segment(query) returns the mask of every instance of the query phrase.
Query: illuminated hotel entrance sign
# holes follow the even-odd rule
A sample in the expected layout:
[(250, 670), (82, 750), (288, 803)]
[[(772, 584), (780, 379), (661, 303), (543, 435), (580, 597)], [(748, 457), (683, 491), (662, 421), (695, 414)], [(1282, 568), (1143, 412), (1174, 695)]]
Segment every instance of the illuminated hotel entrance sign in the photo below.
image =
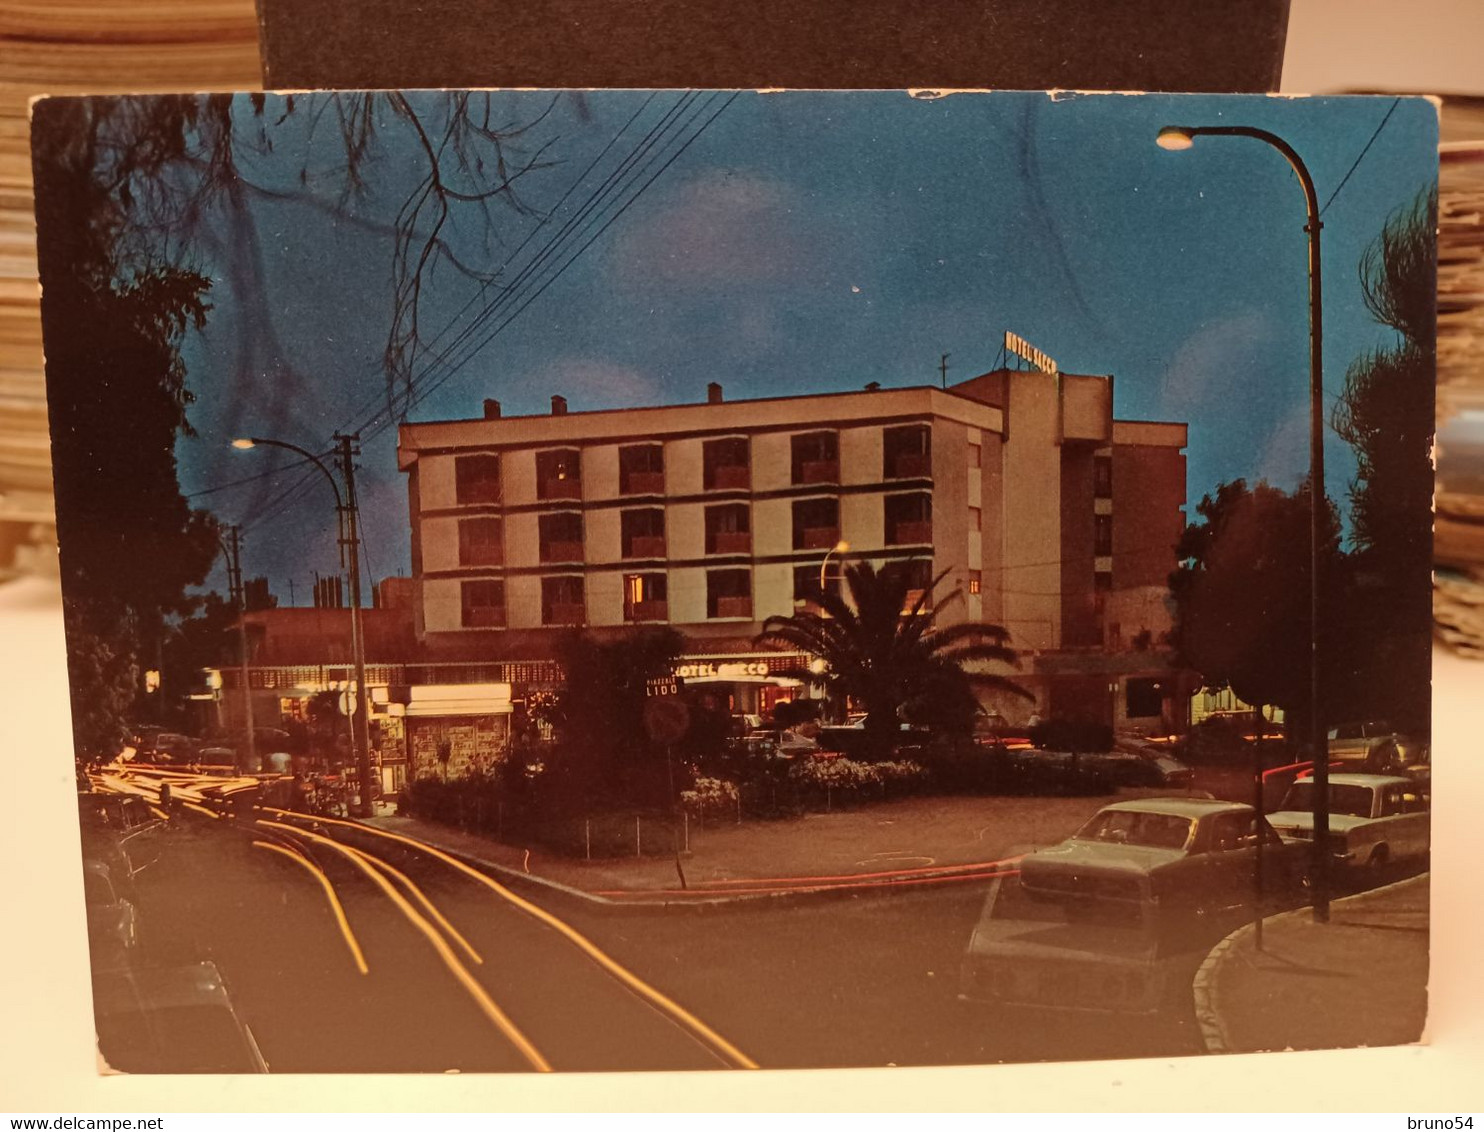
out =
[(1004, 335), (1004, 348), (1023, 359), (1043, 372), (1054, 375), (1059, 373), (1057, 362), (1047, 354), (1016, 334), (1007, 330)]
[(691, 662), (679, 665), (674, 670), (675, 675), (683, 679), (696, 679), (709, 678), (722, 680), (754, 677), (767, 677), (769, 673), (768, 663), (764, 661), (745, 662)]

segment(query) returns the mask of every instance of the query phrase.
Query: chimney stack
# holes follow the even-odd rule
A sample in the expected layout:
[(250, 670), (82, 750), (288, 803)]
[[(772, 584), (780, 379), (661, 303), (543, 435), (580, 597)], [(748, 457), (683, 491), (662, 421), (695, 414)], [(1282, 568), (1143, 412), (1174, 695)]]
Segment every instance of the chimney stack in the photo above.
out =
[(707, 402), (710, 404), (719, 404), (723, 402), (723, 386), (715, 381), (708, 383), (707, 390)]
[(551, 415), (556, 416), (565, 415), (567, 412), (567, 401), (565, 397), (561, 395), (552, 395), (551, 400)]
[(879, 391), (881, 387), (879, 382), (873, 381), (866, 384), (864, 388), (866, 392), (874, 392)]
[(501, 404), (497, 399), (487, 398), (483, 402), (484, 420), (497, 420), (501, 418), (502, 412)]

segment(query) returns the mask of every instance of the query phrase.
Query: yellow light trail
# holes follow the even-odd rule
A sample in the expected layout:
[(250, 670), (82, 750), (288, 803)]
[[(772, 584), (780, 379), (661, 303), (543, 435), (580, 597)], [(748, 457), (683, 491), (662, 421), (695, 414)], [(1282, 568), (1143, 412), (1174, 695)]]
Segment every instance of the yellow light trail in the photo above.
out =
[(361, 974), (368, 974), (369, 968), (340, 901), (327, 876), (317, 865), (300, 854), (281, 846), (264, 841), (254, 840), (252, 845), (281, 854), (308, 869), (320, 882), (356, 965)]
[[(740, 1068), (757, 1069), (759, 1065), (694, 1015), (614, 960), (574, 928), (538, 906), (520, 897), (484, 874), (425, 842), (356, 822), (313, 816), (312, 821), (344, 826), (410, 845), (443, 861), (491, 889), (503, 898), (560, 933), (618, 980), (702, 1039)], [(264, 807), (271, 812), (291, 816), (311, 817), (271, 807)]]
[(361, 857), (371, 864), (397, 879), (421, 904), (447, 935), (456, 941), (476, 964), (483, 964), (482, 957), (465, 938), (442, 914), (420, 888), (402, 872), (389, 864), (353, 846), (341, 846), (341, 848)]
[[(282, 823), (258, 818), (258, 824), (283, 830), (293, 835), (324, 843), (342, 853), (355, 864), (382, 889), (409, 921), (428, 939), (444, 962), (485, 1014), (536, 1070), (549, 1073), (552, 1067), (493, 1000), (485, 989), (464, 966), (437, 930), (376, 870), (363, 859), (364, 855), (329, 838)], [(287, 812), (274, 809), (278, 814)]]

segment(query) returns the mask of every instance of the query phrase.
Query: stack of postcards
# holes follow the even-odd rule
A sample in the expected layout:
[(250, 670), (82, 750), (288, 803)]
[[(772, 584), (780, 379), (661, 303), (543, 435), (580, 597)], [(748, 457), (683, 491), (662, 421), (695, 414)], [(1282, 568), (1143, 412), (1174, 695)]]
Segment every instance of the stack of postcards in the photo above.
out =
[(1484, 99), (1448, 99), (1443, 111), (1439, 206), (1438, 413), (1439, 418), (1435, 536), (1435, 614), (1439, 636), (1462, 652), (1484, 656)]
[(54, 545), (51, 465), (43, 382), (28, 121), (29, 101), (38, 92), (222, 88), (257, 85), (258, 72), (256, 16), (251, 0), (159, 0), (123, 5), (102, 0), (57, 0), (48, 4), (12, 5), (3, 18), (8, 64), (0, 85), (0, 579), (39, 560), (34, 548)]

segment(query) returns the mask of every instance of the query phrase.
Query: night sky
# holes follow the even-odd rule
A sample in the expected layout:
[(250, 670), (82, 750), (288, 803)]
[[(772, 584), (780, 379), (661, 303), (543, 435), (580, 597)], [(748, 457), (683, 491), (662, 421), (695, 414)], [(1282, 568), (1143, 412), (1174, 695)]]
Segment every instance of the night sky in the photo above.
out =
[[(1387, 218), (1435, 180), (1437, 134), (1434, 107), (1420, 99), (1001, 94), (914, 98), (902, 93), (740, 94), (643, 192), (614, 198), (627, 209), (479, 351), (474, 350), (548, 275), (455, 347), (462, 367), (424, 370), (414, 420), (478, 417), (483, 397), (499, 397), (507, 415), (548, 411), (550, 394), (565, 394), (573, 410), (704, 400), (707, 381), (722, 382), (728, 399), (937, 382), (940, 355), (947, 353), (950, 383), (994, 367), (1006, 328), (1032, 341), (1069, 372), (1114, 374), (1118, 417), (1189, 421), (1189, 500), (1236, 476), (1292, 488), (1307, 469), (1307, 284), (1303, 194), (1282, 156), (1257, 140), (1201, 137), (1189, 152), (1163, 152), (1153, 141), (1161, 125), (1244, 124), (1280, 133), (1308, 162), (1324, 212), (1325, 383), (1331, 404), (1354, 357), (1393, 340), (1362, 306), (1356, 264)], [(422, 171), (413, 151), (384, 153), (346, 212), (247, 193), (258, 251), (225, 219), (206, 228), (196, 256), (214, 280), (210, 326), (186, 344), (196, 437), (179, 443), (183, 489), (225, 521), (248, 524), (244, 572), (267, 575), (285, 604), (290, 576), (303, 605), (312, 573), (337, 570), (330, 489), (295, 472), (218, 490), (276, 465), (273, 452), (230, 450), (230, 437), (251, 432), (325, 452), (335, 429), (367, 425), (385, 394), (380, 364), (391, 313), (391, 240), (385, 230)], [(511, 147), (553, 162), (518, 182), (528, 214), (496, 205), (500, 241), (483, 246), (463, 221), (445, 233), (461, 258), (513, 280), (608, 174), (672, 108), (686, 129), (634, 184), (635, 189), (726, 101), (664, 92), (499, 95), (507, 122), (549, 114)], [(339, 137), (270, 100), (265, 117), (274, 150), (244, 159), (254, 185), (281, 193), (319, 185), (332, 204)], [(395, 428), (381, 427), (360, 461), (368, 567), (376, 578), (410, 570), (404, 481), (395, 468)], [(422, 320), (447, 348), (497, 294), (441, 266), (425, 286)], [(1329, 494), (1343, 502), (1354, 459), (1332, 434), (1327, 447)], [(589, 227), (549, 264), (557, 267), (597, 230)]]

